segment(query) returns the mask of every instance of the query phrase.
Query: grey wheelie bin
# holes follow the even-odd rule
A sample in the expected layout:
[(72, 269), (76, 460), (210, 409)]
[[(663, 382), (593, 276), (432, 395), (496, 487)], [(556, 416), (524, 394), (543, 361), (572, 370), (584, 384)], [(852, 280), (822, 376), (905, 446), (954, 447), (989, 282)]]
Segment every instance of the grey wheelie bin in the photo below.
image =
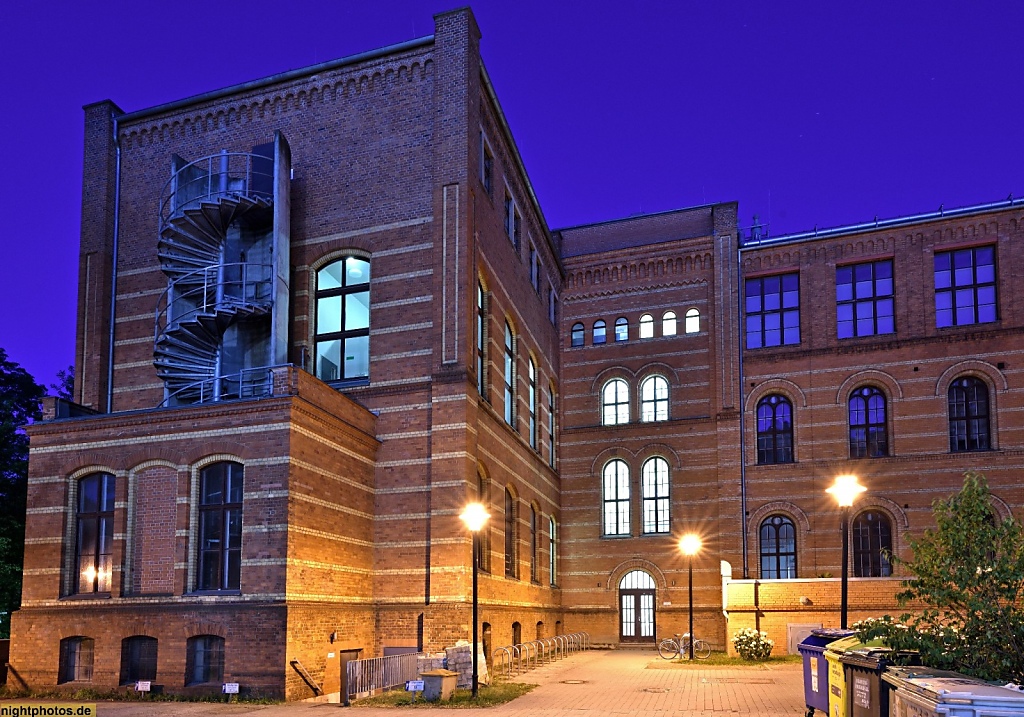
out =
[(814, 629), (798, 646), (798, 651), (803, 657), (804, 690), (807, 717), (813, 717), (816, 709), (827, 716), (829, 700), (829, 676), (828, 665), (824, 655), (825, 648), (832, 642), (853, 635), (855, 631), (833, 628)]
[(933, 715), (944, 717), (1005, 717), (1024, 715), (1024, 693), (999, 686), (957, 673), (938, 671), (929, 671), (925, 668), (890, 668), (881, 679), (892, 686), (889, 717), (929, 717)]

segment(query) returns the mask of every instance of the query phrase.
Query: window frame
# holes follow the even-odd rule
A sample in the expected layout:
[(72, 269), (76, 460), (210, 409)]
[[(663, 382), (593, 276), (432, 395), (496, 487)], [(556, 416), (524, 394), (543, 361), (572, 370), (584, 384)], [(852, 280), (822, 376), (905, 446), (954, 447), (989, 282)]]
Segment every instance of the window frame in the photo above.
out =
[(558, 563), (557, 548), (557, 522), (553, 516), (549, 516), (549, 583), (551, 587), (557, 587), (557, 567)]
[[(886, 552), (891, 554), (893, 550), (893, 522), (887, 514), (875, 508), (869, 508), (858, 513), (850, 523), (853, 569), (853, 577), (892, 577), (892, 562), (886, 557)], [(878, 516), (874, 531), (867, 523), (872, 522), (869, 516)]]
[(518, 498), (512, 491), (510, 487), (505, 487), (505, 513), (504, 517), (505, 533), (505, 577), (519, 580), (519, 558)]
[(517, 431), (516, 380), (516, 338), (507, 319), (505, 325), (504, 366), (504, 396), (505, 400), (504, 411), (504, 418), (507, 425)]
[(494, 155), (485, 133), (481, 130), (480, 136), (481, 140), (481, 154), (480, 179), (485, 191), (486, 195), (493, 200), (494, 178)]
[(527, 387), (529, 419), (529, 432), (528, 436), (530, 447), (539, 453), (537, 411), (537, 372), (536, 365), (532, 357), (528, 360), (528, 376)]
[(478, 280), (477, 302), (476, 341), (476, 353), (477, 385), (478, 393), (485, 401), (490, 402), (487, 380), (487, 329), (488, 325), (487, 316), (487, 295), (483, 288), (482, 282)]
[[(313, 343), (314, 375), (321, 380), (332, 385), (356, 385), (370, 382), (370, 330), (372, 323), (372, 301), (371, 290), (372, 266), (370, 258), (356, 254), (345, 254), (331, 259), (314, 270), (313, 313), (312, 329)], [(366, 337), (365, 374), (348, 376), (346, 370), (346, 342), (350, 340)], [(367, 311), (367, 324), (366, 328), (346, 329), (348, 310), (347, 296), (366, 293)], [(321, 360), (320, 343), (340, 341), (340, 353), (337, 378), (325, 378), (321, 373)], [(339, 330), (320, 332), (319, 325), (321, 310), (321, 300), (340, 298)], [(366, 282), (349, 284), (347, 263), (350, 259), (366, 263)], [(341, 265), (340, 273), (341, 279), (340, 286), (324, 289), (320, 288), (322, 272), (337, 264)]]
[(684, 334), (694, 334), (700, 332), (700, 312), (696, 307), (691, 307), (684, 313)]
[(641, 474), (642, 534), (647, 535), (667, 534), (671, 532), (671, 470), (668, 462), (663, 456), (652, 456), (643, 462)]
[[(951, 382), (947, 391), (947, 411), (950, 453), (958, 453), (989, 451), (993, 449), (991, 415), (991, 400), (988, 383), (977, 376), (968, 375), (958, 377)], [(978, 405), (982, 396), (984, 400), (983, 411), (970, 408)], [(962, 395), (954, 403), (954, 394)]]
[(585, 346), (585, 336), (586, 330), (584, 324), (581, 322), (577, 322), (572, 325), (570, 336), (570, 347), (573, 348)]
[[(888, 335), (896, 333), (895, 318), (895, 292), (894, 261), (890, 258), (842, 265), (836, 267), (836, 305), (837, 339), (841, 340), (866, 336)], [(880, 272), (888, 271), (888, 276), (878, 276)], [(849, 325), (849, 332), (844, 332), (844, 325)], [(848, 273), (850, 278), (846, 281), (842, 276)], [(888, 318), (887, 327), (880, 323)], [(880, 314), (887, 306), (888, 314)], [(868, 293), (861, 295), (862, 287)], [(868, 272), (866, 277), (861, 276), (862, 272)], [(849, 313), (848, 318), (843, 315)]]
[[(75, 500), (75, 570), (72, 594), (110, 594), (112, 584), (114, 527), (114, 515), (116, 504), (116, 477), (108, 472), (95, 472), (78, 479), (76, 487), (77, 493)], [(96, 510), (88, 510), (85, 504), (88, 499), (88, 484), (96, 483)], [(90, 533), (89, 526), (91, 526), (92, 541), (88, 541), (86, 537)], [(91, 548), (85, 546), (86, 541), (92, 543)]]
[[(639, 393), (640, 397), (640, 421), (645, 423), (669, 421), (670, 417), (670, 389), (668, 381), (665, 377), (659, 374), (653, 374), (641, 380)], [(647, 392), (647, 387), (653, 385), (653, 395), (648, 399)], [(663, 387), (665, 396), (659, 397), (658, 392), (659, 387)]]
[(548, 401), (549, 423), (549, 466), (554, 469), (556, 466), (556, 451), (557, 447), (556, 438), (556, 402), (555, 393), (553, 385), (549, 383)]
[(654, 338), (654, 320), (653, 315), (649, 313), (644, 313), (639, 320), (639, 339), (647, 339)]
[(592, 326), (592, 345), (604, 345), (607, 341), (607, 323), (602, 319), (597, 319)]
[[(199, 483), (196, 509), (197, 517), (197, 543), (195, 547), (196, 574), (195, 579), (195, 592), (238, 594), (241, 589), (241, 568), (245, 475), (244, 465), (236, 461), (225, 460), (208, 464), (201, 469), (197, 477)], [(222, 482), (220, 493), (223, 497), (220, 502), (207, 501), (206, 480), (214, 478), (214, 471), (223, 469), (225, 473), (220, 478)], [(219, 545), (214, 548), (205, 548), (206, 543), (216, 540), (208, 535), (207, 520), (213, 521), (213, 515), (219, 525), (220, 536), (216, 541)], [(212, 576), (208, 576), (205, 570), (209, 558), (213, 558), (215, 569)], [(237, 520), (237, 547), (233, 547), (232, 524)], [(237, 489), (237, 501), (233, 499), (233, 488)]]
[[(491, 521), (487, 521), (478, 533), (479, 548), (478, 563), (479, 570), (489, 574), (491, 570)], [(491, 483), (482, 472), (478, 471), (477, 498), (489, 512), (491, 507)]]
[[(937, 329), (997, 322), (1000, 318), (998, 288), (998, 264), (997, 247), (994, 243), (986, 245), (934, 252), (933, 271), (935, 291), (935, 320)], [(978, 256), (983, 250), (991, 253), (990, 264), (979, 264)], [(969, 256), (969, 266), (957, 267), (957, 257)], [(991, 306), (991, 318), (981, 318), (981, 306)], [(962, 273), (970, 271), (970, 282), (959, 283)], [(982, 293), (991, 295), (991, 301), (982, 303), (981, 297)], [(969, 294), (970, 302), (960, 304), (960, 299), (967, 299)], [(948, 263), (946, 268), (940, 268), (940, 262)], [(943, 315), (948, 312), (948, 322), (943, 320)], [(963, 313), (968, 310), (970, 314), (969, 320)], [(979, 271), (983, 266), (989, 269)], [(949, 274), (945, 278), (940, 274)]]
[[(890, 453), (888, 434), (888, 396), (880, 387), (870, 384), (858, 387), (851, 392), (847, 400), (849, 435), (850, 459), (889, 457)], [(863, 408), (856, 409), (863, 413), (863, 421), (854, 422), (854, 402), (863, 403)], [(881, 420), (877, 416), (879, 401), (881, 405)], [(860, 430), (864, 432), (863, 439), (854, 434)]]
[(614, 343), (625, 343), (629, 341), (629, 325), (627, 317), (620, 317), (616, 319), (614, 327)]
[(158, 639), (151, 636), (145, 635), (134, 635), (121, 639), (121, 660), (119, 685), (130, 685), (140, 681), (156, 681), (157, 677), (158, 655)]
[[(746, 339), (745, 345), (747, 350), (795, 345), (801, 344), (800, 309), (800, 276), (799, 271), (748, 278), (744, 282), (744, 328)], [(778, 340), (769, 341), (770, 335), (776, 334)], [(758, 337), (752, 343), (752, 337)], [(778, 287), (773, 286), (777, 280)]]
[[(624, 425), (629, 423), (630, 414), (629, 395), (629, 385), (624, 379), (616, 377), (608, 380), (601, 388), (601, 425), (606, 426)], [(613, 389), (613, 393), (609, 399), (609, 389)], [(610, 415), (615, 420), (609, 420)], [(608, 414), (611, 407), (612, 413)]]
[(662, 319), (662, 336), (675, 336), (678, 332), (678, 321), (676, 311), (669, 310), (669, 311), (664, 312)]
[[(762, 580), (771, 579), (795, 579), (799, 578), (798, 543), (795, 521), (788, 515), (780, 513), (774, 513), (764, 517), (758, 527), (759, 543), (759, 575)], [(779, 533), (787, 527), (792, 531), (791, 550), (784, 550), (783, 539)], [(784, 558), (791, 558), (792, 563), (783, 564)], [(766, 559), (773, 562), (766, 571)], [(774, 550), (770, 550), (772, 537), (774, 537)], [(767, 542), (765, 532), (767, 528), (770, 534)]]
[(70, 636), (60, 640), (59, 646), (58, 671), (58, 684), (62, 684), (82, 682), (92, 682), (94, 671), (95, 649), (95, 640), (87, 636)]
[(602, 469), (602, 537), (627, 537), (631, 535), (630, 473), (628, 464), (619, 457), (606, 462)]
[(531, 503), (531, 521), (530, 525), (531, 535), (531, 583), (540, 584), (540, 573), (539, 550), (540, 546), (539, 535), (539, 523), (538, 519), (539, 513), (537, 506)]
[[(778, 393), (770, 393), (758, 400), (755, 412), (757, 465), (775, 465), (795, 462), (794, 437), (794, 411), (790, 398)], [(788, 425), (779, 426), (779, 413), (783, 408), (788, 414)], [(771, 416), (762, 415), (765, 408), (769, 409)], [(769, 423), (766, 427), (766, 419)]]
[[(186, 655), (185, 686), (222, 683), (224, 678), (225, 650), (225, 638), (215, 635), (204, 634), (189, 637), (186, 644)], [(205, 658), (197, 665), (197, 658), (200, 653)], [(195, 679), (198, 675), (202, 679)]]

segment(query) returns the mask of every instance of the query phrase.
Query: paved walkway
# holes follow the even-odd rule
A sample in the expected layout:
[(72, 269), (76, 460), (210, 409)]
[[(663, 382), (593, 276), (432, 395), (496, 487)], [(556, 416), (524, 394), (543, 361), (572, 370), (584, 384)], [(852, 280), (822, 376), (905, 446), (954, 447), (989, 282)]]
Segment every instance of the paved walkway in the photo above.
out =
[[(495, 717), (601, 717), (605, 715), (632, 715), (638, 717), (712, 717), (720, 715), (755, 715), (771, 717), (804, 715), (802, 665), (793, 662), (776, 666), (725, 667), (711, 666), (704, 668), (679, 667), (666, 662), (650, 652), (597, 650), (581, 653), (525, 673), (518, 680), (538, 684), (539, 688), (500, 707), (445, 712), (452, 717), (486, 714)], [(334, 704), (293, 703), (278, 705), (252, 705), (201, 703), (147, 703), (112, 702), (99, 704), (99, 717), (232, 717), (251, 714), (260, 717), (326, 717), (347, 709), (349, 717), (397, 717), (396, 709), (375, 708), (344, 708)], [(424, 716), (421, 710), (401, 710), (406, 717)]]

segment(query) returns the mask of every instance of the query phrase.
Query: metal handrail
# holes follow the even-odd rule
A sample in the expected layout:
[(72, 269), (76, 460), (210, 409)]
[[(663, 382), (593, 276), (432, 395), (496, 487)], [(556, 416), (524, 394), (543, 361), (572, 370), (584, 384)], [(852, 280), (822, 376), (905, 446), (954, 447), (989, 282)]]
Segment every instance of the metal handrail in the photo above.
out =
[[(251, 153), (225, 151), (195, 160), (175, 171), (162, 189), (160, 195), (160, 226), (162, 230), (171, 218), (179, 215), (187, 209), (196, 207), (204, 201), (214, 201), (221, 198), (233, 196), (273, 200), (273, 158)], [(270, 171), (262, 171), (253, 166), (256, 159), (268, 163)], [(254, 186), (254, 180), (265, 182), (266, 190)]]
[[(269, 264), (256, 264), (244, 262), (236, 262), (210, 266), (190, 272), (169, 282), (168, 286), (158, 299), (155, 314), (154, 339), (158, 341), (172, 324), (178, 324), (200, 314), (227, 308), (249, 305), (269, 306), (272, 301), (272, 286), (273, 266)], [(175, 315), (176, 307), (180, 313)]]
[[(244, 400), (273, 396), (273, 370), (292, 366), (292, 364), (279, 364), (275, 365), (247, 368), (235, 373), (217, 377), (210, 377), (193, 382), (169, 394), (157, 407), (167, 407), (173, 399), (185, 392), (199, 390), (199, 398), (192, 404), (208, 402), (214, 400)], [(260, 378), (253, 378), (261, 373), (265, 374)]]

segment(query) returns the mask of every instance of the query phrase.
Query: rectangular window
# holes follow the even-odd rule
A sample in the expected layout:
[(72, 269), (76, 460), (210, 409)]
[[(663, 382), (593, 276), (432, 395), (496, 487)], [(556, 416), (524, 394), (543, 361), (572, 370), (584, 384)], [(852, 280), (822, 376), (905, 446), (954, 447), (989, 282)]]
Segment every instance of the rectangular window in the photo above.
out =
[(800, 344), (799, 276), (796, 272), (789, 274), (749, 279), (745, 283), (747, 349), (784, 345)]
[(894, 281), (892, 260), (888, 259), (874, 262), (836, 267), (837, 325), (839, 339), (845, 338), (894, 333)]
[(505, 385), (504, 390), (504, 417), (506, 422), (515, 429), (516, 425), (515, 396), (515, 365), (514, 338), (510, 327), (506, 322), (505, 331), (504, 376)]
[(939, 253), (934, 255), (934, 267), (936, 322), (938, 328), (960, 325), (995, 322), (998, 318), (997, 311), (995, 261), (995, 247), (987, 246)]
[(477, 301), (476, 346), (477, 387), (479, 395), (489, 402), (489, 395), (486, 389), (485, 373), (486, 369), (486, 328), (487, 324), (486, 303), (486, 296), (482, 284), (478, 282)]
[(549, 401), (548, 405), (549, 431), (548, 437), (549, 447), (549, 464), (553, 469), (556, 464), (556, 445), (555, 422), (555, 398), (553, 386), (549, 386)]
[(521, 242), (521, 217), (515, 202), (510, 193), (506, 188), (504, 204), (504, 227), (507, 235), (512, 241), (518, 253)]
[(488, 196), (493, 197), (493, 154), (485, 136), (481, 131), (481, 181)]
[(548, 299), (548, 308), (549, 320), (552, 325), (556, 325), (556, 317), (557, 297), (553, 286), (549, 286)]

